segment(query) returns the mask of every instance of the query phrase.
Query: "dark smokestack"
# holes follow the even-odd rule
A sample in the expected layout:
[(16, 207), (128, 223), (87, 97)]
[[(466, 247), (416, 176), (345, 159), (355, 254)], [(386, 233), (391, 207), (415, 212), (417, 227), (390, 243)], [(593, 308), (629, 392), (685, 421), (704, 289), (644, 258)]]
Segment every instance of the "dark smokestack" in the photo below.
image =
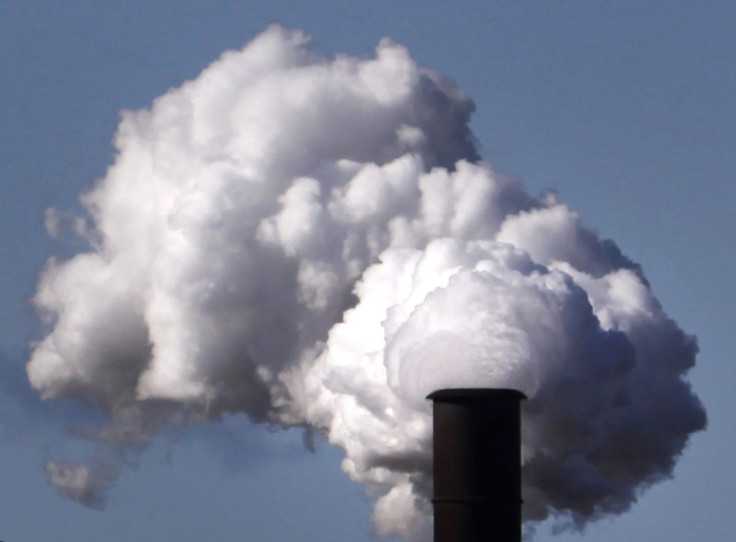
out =
[(447, 389), (434, 392), (427, 397), (434, 402), (434, 542), (521, 542), (521, 459), (520, 436), (520, 401), (526, 397), (519, 391), (508, 389)]

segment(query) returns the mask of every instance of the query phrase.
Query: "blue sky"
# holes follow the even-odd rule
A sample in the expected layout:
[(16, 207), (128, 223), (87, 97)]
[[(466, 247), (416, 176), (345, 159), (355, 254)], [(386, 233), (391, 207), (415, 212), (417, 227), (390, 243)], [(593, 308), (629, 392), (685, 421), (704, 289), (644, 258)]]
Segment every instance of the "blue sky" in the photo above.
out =
[(0, 3), (0, 26), (3, 109), (0, 115), (0, 319), (0, 379), (0, 461), (0, 540), (178, 540), (243, 538), (258, 540), (370, 540), (370, 504), (338, 468), (342, 452), (320, 443), (315, 454), (304, 452), (299, 432), (272, 434), (234, 417), (221, 426), (162, 437), (123, 473), (104, 512), (92, 511), (60, 497), (47, 482), (42, 462), (52, 455), (90, 449), (90, 445), (67, 437), (58, 418), (74, 405), (40, 403), (22, 380), (27, 344), (43, 333), (26, 300), (33, 294), (37, 273), (49, 255), (67, 256), (80, 248), (74, 241), (50, 241), (43, 230), (44, 208), (78, 209), (77, 196), (102, 175), (114, 156), (110, 143), (121, 110), (145, 107), (166, 90), (194, 77), (224, 50), (240, 47), (273, 21), (308, 32), (320, 54), (370, 55), (380, 37), (390, 36), (407, 46), (418, 61), (452, 78), (474, 99), (477, 109), (472, 122), (482, 156), (501, 171), (521, 176), (531, 194), (551, 188), (604, 237), (611, 238), (643, 268), (665, 310), (688, 332), (699, 336), (700, 354), (689, 379), (709, 412), (709, 430), (694, 437), (672, 479), (647, 491), (629, 514), (593, 525), (582, 535), (539, 533), (538, 540), (659, 540), (727, 539), (736, 526), (731, 510), (735, 477), (728, 463), (736, 452), (733, 341), (734, 206), (736, 45), (732, 30), (736, 9), (728, 3), (656, 2), (493, 2), (484, 7), (468, 1), (437, 6), (416, 2), (213, 2), (105, 3), (74, 1), (55, 4), (9, 1)]

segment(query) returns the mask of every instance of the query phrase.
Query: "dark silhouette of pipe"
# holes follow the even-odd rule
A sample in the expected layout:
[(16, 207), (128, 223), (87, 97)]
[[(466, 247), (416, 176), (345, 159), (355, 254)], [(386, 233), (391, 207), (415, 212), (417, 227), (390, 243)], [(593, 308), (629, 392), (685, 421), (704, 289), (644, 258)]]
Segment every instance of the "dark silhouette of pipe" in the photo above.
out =
[(526, 397), (519, 391), (508, 389), (447, 389), (434, 392), (427, 397), (433, 401), (434, 453), (434, 542), (521, 542), (521, 488), (520, 401)]

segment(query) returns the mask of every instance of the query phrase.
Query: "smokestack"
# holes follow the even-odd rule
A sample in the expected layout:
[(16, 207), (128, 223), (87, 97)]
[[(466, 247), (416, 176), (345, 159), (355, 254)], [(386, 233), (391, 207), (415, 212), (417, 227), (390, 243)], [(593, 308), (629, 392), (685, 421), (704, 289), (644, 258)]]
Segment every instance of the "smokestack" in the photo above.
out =
[(433, 401), (434, 455), (434, 542), (521, 542), (521, 484), (520, 401), (526, 397), (520, 391), (509, 389), (445, 389), (434, 392), (427, 397)]

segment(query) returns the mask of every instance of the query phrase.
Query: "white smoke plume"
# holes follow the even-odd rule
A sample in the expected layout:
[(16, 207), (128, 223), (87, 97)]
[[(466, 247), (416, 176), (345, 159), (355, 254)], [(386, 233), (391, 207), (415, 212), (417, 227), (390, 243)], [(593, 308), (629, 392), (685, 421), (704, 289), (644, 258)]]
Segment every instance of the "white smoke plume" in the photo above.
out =
[[(477, 155), (468, 123), (474, 104), (451, 81), (417, 64), (405, 48), (387, 39), (380, 42), (374, 58), (323, 58), (311, 53), (307, 36), (273, 25), (241, 50), (227, 52), (194, 79), (156, 99), (149, 109), (124, 112), (115, 140), (117, 159), (95, 188), (81, 197), (89, 215), (79, 220), (91, 249), (64, 261), (49, 260), (33, 301), (50, 332), (33, 350), (27, 369), (31, 384), (46, 398), (74, 398), (99, 409), (108, 419), (91, 436), (117, 449), (141, 446), (170, 424), (218, 419), (223, 413), (242, 413), (257, 422), (311, 428), (345, 449), (344, 471), (374, 497), (377, 533), (427, 541), (431, 522), (431, 419), (426, 394), (443, 387), (513, 387), (525, 392), (523, 453), (525, 516), (530, 524), (556, 514), (577, 525), (628, 509), (642, 488), (669, 476), (691, 433), (705, 427), (705, 412), (683, 377), (694, 362), (697, 346), (661, 309), (639, 268), (580, 221), (578, 215), (550, 194), (532, 198), (517, 180), (500, 175)], [(89, 466), (49, 463), (52, 481), (73, 499), (88, 501), (112, 481), (107, 470), (100, 479)]]

